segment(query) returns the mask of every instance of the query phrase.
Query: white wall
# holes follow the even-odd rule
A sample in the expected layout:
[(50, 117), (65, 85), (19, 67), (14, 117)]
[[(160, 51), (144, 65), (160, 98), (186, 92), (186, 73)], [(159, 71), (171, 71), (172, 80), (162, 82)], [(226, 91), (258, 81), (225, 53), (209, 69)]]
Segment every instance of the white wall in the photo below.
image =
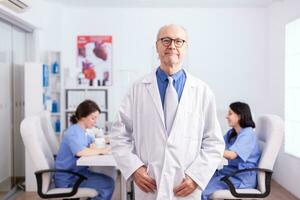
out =
[(191, 73), (207, 82), (212, 88), (216, 96), (218, 108), (222, 111), (227, 110), (229, 103), (238, 100), (249, 102), (254, 111), (258, 113), (264, 112), (267, 102), (263, 101), (266, 90), (265, 83), (267, 57), (267, 17), (265, 8), (190, 8), (180, 9), (174, 8), (170, 9), (166, 8), (108, 8), (104, 9), (98, 8), (73, 8), (65, 10), (62, 24), (63, 30), (62, 47), (63, 45), (62, 65), (75, 69), (76, 63), (76, 35), (113, 35), (113, 92), (110, 107), (113, 114), (109, 116), (112, 120), (126, 89), (125, 85), (130, 85), (126, 80), (126, 73), (121, 70), (132, 70), (132, 80), (158, 66), (157, 57), (154, 45), (157, 31), (162, 25), (172, 23), (183, 25), (188, 30), (190, 37), (190, 47), (187, 62), (188, 69)]
[[(285, 25), (290, 22), (300, 17), (300, 0), (285, 0), (285, 1), (274, 3), (269, 9), (269, 41), (268, 39), (269, 45), (269, 53), (268, 84), (267, 97), (269, 102), (268, 107), (269, 112), (277, 114), (284, 118), (284, 78), (285, 34)], [(300, 199), (299, 183), (300, 177), (299, 169), (300, 167), (300, 159), (289, 155), (285, 153), (283, 147), (276, 162), (274, 176), (275, 180)]]

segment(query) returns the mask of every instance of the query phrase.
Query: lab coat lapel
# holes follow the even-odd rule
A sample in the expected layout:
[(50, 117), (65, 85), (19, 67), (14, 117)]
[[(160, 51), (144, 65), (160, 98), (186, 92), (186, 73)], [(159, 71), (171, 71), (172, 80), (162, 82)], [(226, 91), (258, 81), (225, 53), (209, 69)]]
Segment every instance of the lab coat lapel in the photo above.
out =
[(195, 84), (192, 77), (189, 74), (186, 70), (184, 70), (186, 74), (186, 80), (181, 98), (179, 103), (173, 125), (171, 129), (170, 136), (172, 133), (174, 128), (175, 130), (178, 123), (179, 125), (180, 115), (183, 115), (183, 113), (185, 110), (189, 112), (192, 112), (192, 105), (191, 100), (193, 96), (192, 94), (194, 91)]
[(152, 73), (150, 76), (146, 77), (143, 81), (146, 85), (146, 87), (152, 98), (152, 100), (155, 106), (160, 118), (163, 125), (165, 128), (165, 124), (163, 110), (160, 96), (158, 87), (155, 73)]
[(181, 99), (178, 106), (178, 111), (184, 111), (192, 112), (193, 109), (192, 106), (193, 105), (192, 102), (194, 99), (194, 95), (196, 84), (193, 77), (185, 70), (184, 70), (186, 74), (186, 81), (183, 92), (181, 98)]

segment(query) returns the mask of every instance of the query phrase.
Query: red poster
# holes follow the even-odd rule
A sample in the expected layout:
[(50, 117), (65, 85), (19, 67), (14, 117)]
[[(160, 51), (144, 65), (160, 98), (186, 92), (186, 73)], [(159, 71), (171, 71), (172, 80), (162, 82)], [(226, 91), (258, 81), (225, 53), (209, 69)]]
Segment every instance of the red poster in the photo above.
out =
[(90, 86), (108, 86), (112, 85), (112, 36), (77, 36), (77, 66), (81, 69), (77, 77), (79, 85)]

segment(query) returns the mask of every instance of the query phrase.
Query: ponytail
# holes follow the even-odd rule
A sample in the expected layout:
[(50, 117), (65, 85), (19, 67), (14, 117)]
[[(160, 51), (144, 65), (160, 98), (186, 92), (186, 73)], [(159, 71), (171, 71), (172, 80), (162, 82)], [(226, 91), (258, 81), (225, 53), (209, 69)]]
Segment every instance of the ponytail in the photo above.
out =
[(78, 120), (75, 114), (73, 114), (70, 118), (70, 120), (72, 124), (76, 124), (78, 121)]

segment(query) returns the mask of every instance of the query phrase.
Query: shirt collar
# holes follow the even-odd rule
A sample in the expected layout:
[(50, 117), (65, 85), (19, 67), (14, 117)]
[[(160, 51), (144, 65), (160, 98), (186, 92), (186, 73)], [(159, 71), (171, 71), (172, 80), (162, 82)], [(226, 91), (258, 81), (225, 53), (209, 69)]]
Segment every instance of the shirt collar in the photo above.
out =
[(238, 134), (239, 134), (252, 129), (252, 127), (248, 127), (242, 128), (241, 126), (241, 128)]
[(87, 131), (82, 128), (77, 122), (76, 124), (73, 124), (79, 128), (80, 131), (81, 129), (81, 133), (82, 132), (86, 135), (87, 135)]
[[(157, 71), (156, 75), (157, 73), (158, 78), (162, 81), (166, 81), (168, 79), (168, 75), (159, 67), (158, 67)], [(175, 82), (183, 76), (184, 76), (184, 71), (185, 70), (181, 69), (179, 71), (172, 75), (172, 77)]]

